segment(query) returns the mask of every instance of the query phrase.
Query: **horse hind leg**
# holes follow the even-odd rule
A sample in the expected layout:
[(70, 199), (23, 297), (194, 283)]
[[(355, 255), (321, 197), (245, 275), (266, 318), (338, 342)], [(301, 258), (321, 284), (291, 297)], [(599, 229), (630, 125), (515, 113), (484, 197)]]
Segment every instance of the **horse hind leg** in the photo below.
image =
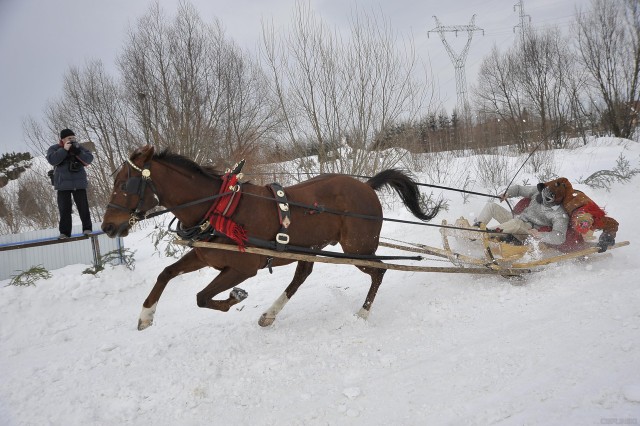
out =
[(298, 262), (294, 276), (291, 282), (285, 290), (271, 306), (271, 307), (264, 312), (259, 319), (258, 324), (263, 327), (270, 326), (275, 320), (277, 315), (296, 292), (300, 286), (312, 272), (314, 264), (313, 262), (305, 262), (301, 261)]
[(362, 267), (358, 266), (359, 269), (371, 277), (371, 284), (363, 305), (358, 312), (357, 316), (363, 319), (367, 319), (369, 315), (371, 307), (376, 296), (378, 290), (382, 282), (386, 269), (377, 268), (369, 267)]
[(247, 272), (240, 272), (227, 266), (216, 276), (210, 284), (197, 294), (197, 306), (227, 312), (231, 307), (245, 299), (249, 295), (243, 290), (235, 287), (230, 293), (228, 298), (224, 300), (212, 300), (216, 295), (237, 285), (249, 278), (256, 275), (257, 270), (251, 270)]
[(172, 279), (179, 275), (199, 270), (207, 265), (198, 258), (194, 250), (191, 250), (176, 262), (166, 267), (159, 275), (154, 286), (143, 304), (143, 307), (138, 320), (138, 330), (143, 330), (152, 325), (156, 310), (157, 304), (168, 282)]

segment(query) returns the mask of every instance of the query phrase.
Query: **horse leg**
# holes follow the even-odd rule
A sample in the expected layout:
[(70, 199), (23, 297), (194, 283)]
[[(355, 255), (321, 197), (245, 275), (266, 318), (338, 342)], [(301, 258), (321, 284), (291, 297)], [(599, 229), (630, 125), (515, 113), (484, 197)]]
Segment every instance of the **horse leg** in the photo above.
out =
[(158, 301), (168, 282), (172, 279), (181, 274), (192, 272), (207, 266), (207, 265), (196, 256), (195, 250), (191, 250), (176, 262), (165, 268), (159, 276), (152, 290), (144, 302), (138, 323), (138, 330), (143, 330), (152, 325)]
[(387, 269), (381, 269), (370, 267), (358, 267), (359, 269), (371, 277), (371, 285), (366, 297), (363, 305), (356, 315), (363, 319), (367, 319), (373, 302), (376, 296), (378, 290), (380, 286), (385, 273)]
[(251, 277), (257, 275), (257, 270), (252, 270), (248, 272), (241, 272), (226, 266), (214, 279), (211, 283), (197, 294), (197, 305), (200, 307), (223, 311), (226, 312), (234, 305), (245, 299), (248, 295), (244, 290), (236, 289), (230, 292), (229, 297), (225, 300), (212, 300), (213, 297), (222, 292), (229, 289)]
[(269, 309), (262, 314), (258, 322), (260, 326), (265, 327), (271, 325), (275, 320), (277, 315), (296, 292), (299, 287), (312, 272), (314, 264), (313, 262), (305, 262), (301, 261), (298, 262), (294, 276), (291, 282), (282, 294), (274, 302)]

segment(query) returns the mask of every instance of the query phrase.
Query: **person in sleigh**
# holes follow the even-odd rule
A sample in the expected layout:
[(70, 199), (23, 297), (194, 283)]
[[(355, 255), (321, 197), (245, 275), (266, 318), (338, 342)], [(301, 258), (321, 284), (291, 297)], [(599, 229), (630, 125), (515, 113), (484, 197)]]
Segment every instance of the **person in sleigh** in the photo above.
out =
[(543, 188), (553, 194), (554, 202), (561, 204), (564, 209), (570, 217), (570, 226), (568, 230), (566, 241), (560, 247), (560, 251), (571, 251), (588, 247), (584, 240), (584, 236), (591, 231), (602, 230), (597, 244), (600, 252), (604, 252), (609, 247), (614, 245), (619, 223), (614, 219), (608, 216), (604, 210), (600, 207), (584, 193), (574, 188), (567, 178), (563, 177), (541, 184)]
[[(565, 242), (569, 225), (569, 216), (559, 201), (556, 201), (555, 195), (541, 183), (536, 186), (528, 186), (514, 185), (508, 188), (500, 198), (501, 202), (514, 197), (524, 197), (512, 212), (494, 202), (490, 202), (485, 205), (473, 225), (479, 227), (486, 226), (493, 218), (500, 223), (499, 227), (494, 231), (510, 234), (516, 241), (522, 243), (529, 239), (537, 240), (550, 245), (560, 245)], [(528, 199), (526, 203), (521, 202)]]

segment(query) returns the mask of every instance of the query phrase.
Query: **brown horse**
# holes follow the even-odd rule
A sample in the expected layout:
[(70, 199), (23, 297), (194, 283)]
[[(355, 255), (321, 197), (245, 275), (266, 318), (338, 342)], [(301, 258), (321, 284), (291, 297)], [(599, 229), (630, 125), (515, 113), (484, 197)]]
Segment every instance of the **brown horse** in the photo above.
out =
[[(426, 213), (420, 206), (418, 186), (406, 175), (396, 170), (385, 170), (364, 183), (348, 176), (337, 174), (325, 174), (284, 189), (287, 199), (293, 204), (290, 209), (291, 222), (288, 228), (289, 244), (316, 249), (339, 243), (344, 253), (352, 255), (374, 255), (378, 246), (382, 220), (382, 207), (375, 191), (384, 186), (391, 186), (400, 195), (405, 205), (415, 216), (427, 222), (437, 214), (439, 205)], [(184, 205), (219, 193), (222, 179), (215, 171), (205, 168), (182, 156), (166, 151), (154, 154), (154, 147), (146, 146), (136, 150), (117, 172), (111, 199), (102, 224), (102, 230), (110, 237), (127, 235), (131, 226), (149, 210), (158, 205), (168, 208), (183, 207), (172, 211), (185, 229), (200, 224), (212, 202)], [(209, 266), (221, 271), (197, 296), (197, 306), (226, 312), (247, 295), (244, 291), (234, 289), (226, 300), (212, 300), (215, 296), (256, 275), (259, 270), (267, 266), (281, 266), (295, 261), (253, 254), (205, 248), (193, 248), (180, 259), (163, 270), (143, 305), (137, 328), (143, 330), (152, 324), (158, 302), (167, 283), (176, 276)], [(242, 183), (242, 197), (232, 217), (233, 221), (244, 228), (248, 236), (272, 242), (281, 229), (275, 197), (268, 187)], [(299, 261), (292, 281), (278, 299), (260, 316), (259, 325), (266, 326), (272, 324), (277, 315), (313, 270), (314, 262)], [(367, 317), (386, 269), (356, 266), (371, 277), (371, 284), (364, 303), (358, 314), (362, 319)], [(300, 206), (324, 206), (341, 214), (313, 211)], [(236, 244), (225, 236), (217, 236), (210, 241), (232, 244)]]

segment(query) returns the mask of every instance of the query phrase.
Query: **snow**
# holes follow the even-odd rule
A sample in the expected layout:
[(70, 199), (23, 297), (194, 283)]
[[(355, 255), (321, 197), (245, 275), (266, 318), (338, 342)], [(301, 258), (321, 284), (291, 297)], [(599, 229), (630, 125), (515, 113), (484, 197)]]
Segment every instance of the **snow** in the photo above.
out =
[[(388, 271), (367, 321), (355, 316), (368, 290), (368, 277), (353, 267), (316, 264), (314, 272), (268, 328), (257, 326), (258, 317), (279, 297), (293, 275), (294, 265), (274, 269), (273, 276), (265, 270), (241, 285), (250, 296), (226, 313), (197, 308), (196, 295), (217, 273), (208, 269), (176, 277), (167, 287), (159, 303), (153, 326), (141, 332), (136, 328), (141, 306), (161, 270), (175, 260), (155, 254), (147, 229), (142, 228), (125, 239), (126, 247), (136, 251), (136, 268), (110, 267), (96, 276), (81, 274), (88, 265), (72, 265), (52, 272), (53, 277), (30, 287), (8, 286), (8, 279), (0, 283), (0, 425), (109, 425), (134, 424), (175, 425), (258, 425), (595, 424), (637, 424), (640, 420), (640, 298), (637, 212), (640, 175), (608, 191), (575, 185), (584, 190), (622, 224), (616, 240), (632, 244), (584, 262), (551, 265), (515, 283), (497, 276)], [(600, 169), (613, 168), (621, 151), (636, 169), (639, 165), (640, 146), (635, 142), (611, 139), (594, 141), (585, 146), (554, 152), (558, 173), (574, 182)], [(438, 228), (385, 222), (383, 236), (440, 247)], [(464, 205), (460, 196), (447, 193), (450, 209), (439, 214), (433, 224), (478, 212), (487, 199), (474, 196)], [(384, 205), (386, 217), (412, 219), (399, 202)], [(524, 174), (515, 180), (535, 182), (535, 176)], [(394, 253), (380, 248), (379, 254)]]

